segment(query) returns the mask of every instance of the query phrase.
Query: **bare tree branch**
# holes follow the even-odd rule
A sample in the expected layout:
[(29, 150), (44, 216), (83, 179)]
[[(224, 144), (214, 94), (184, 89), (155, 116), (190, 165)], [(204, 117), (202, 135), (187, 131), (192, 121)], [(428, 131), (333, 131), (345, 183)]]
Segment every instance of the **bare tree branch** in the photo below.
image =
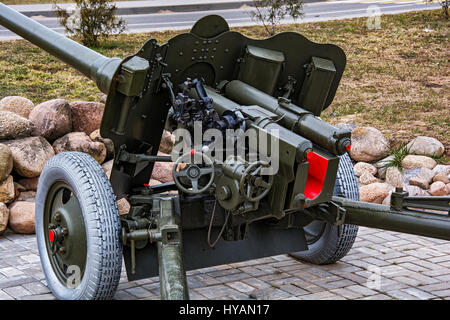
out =
[(255, 8), (256, 12), (252, 11), (250, 14), (253, 19), (257, 21), (262, 23), (267, 33), (271, 36), (276, 33), (276, 28), (285, 17), (286, 16), (291, 16), (294, 20), (303, 16), (303, 0), (253, 0), (253, 4)]

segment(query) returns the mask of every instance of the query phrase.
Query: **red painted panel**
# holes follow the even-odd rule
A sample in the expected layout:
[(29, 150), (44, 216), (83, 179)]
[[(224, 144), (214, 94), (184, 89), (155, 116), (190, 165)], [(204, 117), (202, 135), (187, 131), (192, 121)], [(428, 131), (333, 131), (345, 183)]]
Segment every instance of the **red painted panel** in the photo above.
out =
[(309, 167), (307, 180), (305, 190), (305, 196), (309, 199), (313, 199), (319, 195), (322, 190), (326, 174), (328, 163), (327, 159), (311, 151), (308, 153), (307, 157), (309, 161)]

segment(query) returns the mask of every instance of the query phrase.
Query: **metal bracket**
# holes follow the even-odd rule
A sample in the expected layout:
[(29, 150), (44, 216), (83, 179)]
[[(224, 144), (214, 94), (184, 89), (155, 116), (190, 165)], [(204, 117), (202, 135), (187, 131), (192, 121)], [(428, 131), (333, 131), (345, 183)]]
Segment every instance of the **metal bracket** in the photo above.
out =
[(403, 188), (396, 188), (395, 192), (392, 193), (391, 198), (391, 209), (398, 211), (402, 210), (406, 210), (415, 211), (410, 209), (426, 209), (440, 211), (446, 211), (450, 216), (450, 197), (438, 196), (411, 196), (413, 197), (408, 196), (408, 192), (404, 191)]
[(288, 78), (287, 82), (281, 90), (284, 92), (283, 97), (284, 98), (289, 99), (294, 91), (295, 90), (295, 86), (297, 82), (297, 81), (294, 77), (290, 76), (288, 76)]
[(181, 238), (180, 235), (181, 235), (180, 230), (178, 225), (170, 224), (165, 225), (161, 226), (160, 231), (161, 229), (161, 242), (164, 244), (174, 243), (179, 243)]
[(333, 225), (338, 226), (343, 224), (345, 220), (346, 210), (342, 207), (340, 206), (336, 203), (332, 201), (331, 200), (328, 204), (328, 210), (332, 217)]
[(327, 202), (310, 208), (310, 210), (305, 210), (313, 219), (325, 221), (335, 226), (339, 226), (343, 224), (345, 220), (346, 213), (346, 209), (340, 206), (336, 203), (332, 201)]
[(175, 94), (173, 90), (173, 85), (171, 81), (170, 80), (171, 74), (169, 73), (163, 73), (161, 76), (161, 78), (163, 82), (161, 85), (161, 88), (168, 90), (171, 98), (171, 103), (173, 104), (175, 100)]
[(155, 93), (157, 93), (163, 88), (163, 84), (164, 84), (168, 83), (166, 82), (170, 76), (170, 74), (168, 73), (163, 73), (164, 69), (168, 66), (168, 64), (164, 62), (164, 59), (160, 53), (157, 53), (155, 56), (154, 62), (159, 69), (158, 72), (159, 75), (155, 89)]

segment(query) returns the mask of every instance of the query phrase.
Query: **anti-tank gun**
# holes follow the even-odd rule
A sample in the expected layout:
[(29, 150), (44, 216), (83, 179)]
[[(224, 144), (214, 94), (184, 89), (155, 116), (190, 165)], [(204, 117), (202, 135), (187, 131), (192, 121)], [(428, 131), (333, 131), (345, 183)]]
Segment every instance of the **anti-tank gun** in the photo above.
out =
[[(42, 265), (49, 287), (59, 299), (107, 299), (113, 297), (119, 280), (123, 255), (129, 280), (136, 280), (160, 274), (161, 298), (172, 299), (188, 298), (185, 271), (198, 268), (287, 253), (316, 264), (333, 263), (346, 255), (355, 240), (358, 225), (374, 227), (450, 240), (449, 199), (444, 197), (424, 198), (408, 197), (400, 188), (393, 193), (391, 207), (359, 202), (358, 186), (347, 151), (351, 148), (349, 131), (339, 129), (321, 120), (318, 115), (333, 102), (346, 62), (345, 54), (338, 46), (313, 43), (298, 33), (287, 32), (262, 40), (250, 39), (230, 29), (220, 16), (208, 16), (199, 20), (188, 33), (183, 33), (160, 45), (151, 38), (136, 54), (123, 59), (107, 58), (60, 35), (0, 4), (0, 23), (72, 66), (96, 82), (100, 90), (108, 95), (101, 126), (101, 135), (112, 140), (116, 149), (110, 182), (99, 165), (88, 155), (75, 152), (60, 153), (47, 163), (40, 177), (36, 201), (36, 233)], [(174, 162), (172, 173), (175, 182), (154, 185), (148, 185), (156, 162)], [(179, 140), (170, 156), (158, 154), (163, 128), (174, 130)], [(119, 216), (115, 200), (126, 197), (131, 206), (128, 214)], [(445, 213), (429, 213), (429, 209)]]

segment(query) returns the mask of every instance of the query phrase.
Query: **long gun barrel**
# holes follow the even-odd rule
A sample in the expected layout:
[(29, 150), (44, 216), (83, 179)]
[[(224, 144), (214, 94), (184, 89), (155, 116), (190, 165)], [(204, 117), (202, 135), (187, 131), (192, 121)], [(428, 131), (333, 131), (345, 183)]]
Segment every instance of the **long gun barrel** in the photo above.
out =
[(120, 58), (108, 58), (94, 51), (75, 42), (27, 17), (12, 9), (0, 2), (0, 24), (7, 28), (56, 57), (73, 67), (94, 81), (102, 92), (107, 94), (109, 90), (112, 79), (122, 61)]

